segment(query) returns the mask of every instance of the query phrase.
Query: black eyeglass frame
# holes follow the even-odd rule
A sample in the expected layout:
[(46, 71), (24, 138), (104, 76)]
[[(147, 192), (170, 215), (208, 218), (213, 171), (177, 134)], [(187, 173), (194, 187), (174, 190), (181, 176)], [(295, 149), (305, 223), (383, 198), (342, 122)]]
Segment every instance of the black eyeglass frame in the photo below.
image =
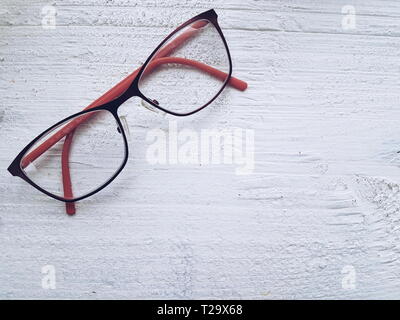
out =
[[(218, 23), (218, 16), (213, 8), (200, 14), (192, 18), (181, 25), (168, 35), (156, 48), (150, 55), (142, 66), (130, 85), (120, 96), (104, 104), (74, 114), (58, 122), (40, 134), (25, 147), (12, 162), (8, 168), (11, 175), (20, 177), (35, 188), (50, 197), (66, 203), (76, 202), (89, 197), (100, 191), (110, 184), (121, 172), (124, 168), (128, 160), (129, 152), (127, 138), (118, 114), (118, 109), (124, 102), (133, 97), (139, 97), (154, 107), (174, 116), (188, 116), (198, 112), (213, 102), (220, 94), (226, 86), (231, 78), (232, 72), (232, 62), (230, 52), (226, 40)], [(112, 177), (99, 187), (82, 196), (70, 199), (58, 196), (40, 187), (27, 176), (21, 166), (22, 159), (34, 144), (44, 136), (60, 125), (70, 120), (79, 116), (101, 110), (110, 112), (116, 121), (123, 138), (124, 143), (125, 155), (122, 164)], [(184, 113), (178, 113), (164, 108), (146, 97), (139, 89), (139, 81), (146, 67), (157, 52), (169, 39), (182, 29), (199, 20), (208, 20), (215, 28), (219, 34), (225, 47), (229, 64), (229, 71), (225, 80), (222, 84), (220, 90), (216, 93), (214, 97), (205, 104), (198, 108), (190, 112)]]

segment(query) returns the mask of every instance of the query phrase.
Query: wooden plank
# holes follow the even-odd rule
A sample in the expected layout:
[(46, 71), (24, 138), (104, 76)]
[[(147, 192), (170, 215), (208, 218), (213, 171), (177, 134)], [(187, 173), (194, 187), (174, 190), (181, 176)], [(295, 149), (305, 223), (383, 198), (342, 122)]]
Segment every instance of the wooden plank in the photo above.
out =
[[(399, 298), (399, 163), (399, 125), (398, 64), (400, 3), (396, 1), (352, 1), (356, 11), (356, 29), (342, 29), (342, 7), (348, 1), (184, 1), (97, 1), (70, 0), (57, 3), (57, 27), (53, 30), (41, 28), (42, 8), (48, 1), (6, 1), (0, 4), (0, 127), (3, 138), (0, 142), (0, 239), (0, 298), (249, 298), (262, 299), (285, 298)], [(138, 66), (166, 34), (182, 21), (210, 7), (216, 8), (233, 57), (235, 75), (249, 82), (249, 88), (244, 93), (229, 89), (212, 105), (197, 115), (178, 119), (153, 113), (141, 107), (137, 98), (124, 106), (131, 133), (130, 158), (124, 172), (104, 191), (77, 204), (78, 214), (72, 218), (65, 215), (63, 204), (46, 197), (19, 179), (11, 177), (5, 169), (20, 150), (42, 130), (88, 104)], [(238, 164), (200, 165), (151, 165), (146, 158), (149, 131), (159, 128), (169, 133), (170, 121), (177, 121), (178, 129), (188, 129), (200, 134), (202, 129), (251, 128), (255, 135), (254, 155), (256, 168), (251, 175), (235, 175)], [(49, 264), (56, 267), (57, 289), (43, 290), (41, 267)], [(342, 287), (347, 265), (355, 269), (355, 289)]]

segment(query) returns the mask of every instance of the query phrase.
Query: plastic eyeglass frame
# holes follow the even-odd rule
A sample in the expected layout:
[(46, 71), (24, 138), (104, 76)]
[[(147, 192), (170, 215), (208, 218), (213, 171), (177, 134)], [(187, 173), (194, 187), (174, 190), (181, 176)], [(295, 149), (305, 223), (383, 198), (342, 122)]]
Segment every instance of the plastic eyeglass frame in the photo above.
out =
[[(58, 122), (40, 134), (23, 149), (12, 162), (7, 170), (14, 176), (18, 176), (37, 189), (52, 198), (66, 203), (67, 214), (75, 214), (75, 207), (73, 203), (89, 197), (93, 195), (106, 187), (118, 176), (125, 166), (129, 155), (127, 138), (118, 114), (118, 109), (124, 102), (133, 97), (139, 97), (154, 107), (174, 116), (188, 116), (200, 111), (214, 101), (226, 86), (228, 83), (236, 89), (243, 91), (247, 88), (247, 83), (231, 76), (232, 72), (232, 62), (228, 46), (224, 36), (217, 22), (217, 15), (215, 11), (211, 9), (196, 16), (181, 25), (166, 37), (151, 54), (143, 65), (87, 107), (82, 111), (74, 114)], [(155, 56), (157, 57), (163, 52), (164, 54), (155, 60), (157, 64), (164, 63), (182, 63), (199, 69), (225, 81), (215, 96), (204, 105), (188, 113), (178, 113), (165, 109), (154, 102), (141, 93), (138, 83), (144, 71), (160, 48), (173, 36), (188, 25), (201, 20), (208, 20), (215, 28), (219, 34), (224, 44), (229, 62), (229, 74), (225, 73), (201, 63), (195, 61), (182, 58), (172, 57), (165, 57), (168, 53), (168, 45)], [(25, 155), (35, 143), (48, 133), (60, 125), (71, 119), (87, 114), (101, 110), (107, 111), (112, 114), (116, 121), (121, 132), (124, 143), (125, 155), (122, 164), (112, 177), (101, 186), (82, 196), (73, 198), (71, 182), (69, 174), (68, 159), (69, 149), (72, 141), (73, 131), (80, 123), (73, 125), (73, 120), (65, 127), (72, 126), (66, 133), (64, 129), (55, 133), (39, 146), (32, 151)], [(70, 194), (70, 198), (61, 197), (51, 193), (39, 186), (26, 176), (22, 167), (24, 160), (28, 163), (33, 161), (64, 137), (66, 136), (63, 146), (63, 155), (66, 154), (62, 161), (64, 196)]]

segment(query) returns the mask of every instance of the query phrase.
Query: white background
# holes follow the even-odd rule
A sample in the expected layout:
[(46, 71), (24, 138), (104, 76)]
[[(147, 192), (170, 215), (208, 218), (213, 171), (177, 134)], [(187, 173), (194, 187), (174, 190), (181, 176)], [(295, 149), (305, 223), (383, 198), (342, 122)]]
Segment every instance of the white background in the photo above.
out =
[[(262, 299), (291, 298), (400, 298), (400, 201), (399, 51), (400, 2), (394, 1), (303, 1), (174, 1), (84, 0), (46, 1), (1, 0), (0, 8), (0, 298), (239, 298)], [(50, 199), (19, 179), (11, 176), (6, 169), (18, 152), (39, 133), (57, 121), (80, 110), (136, 68), (165, 36), (180, 23), (209, 8), (215, 8), (230, 47), (235, 75), (249, 82), (249, 90), (241, 92), (228, 88), (212, 106), (192, 117), (178, 119), (178, 126), (195, 130), (238, 127), (255, 130), (255, 169), (252, 175), (237, 176), (232, 165), (198, 166), (167, 165), (155, 167), (146, 161), (146, 134), (153, 128), (168, 129), (168, 118), (141, 108), (138, 98), (128, 102), (130, 131), (132, 136), (130, 159), (123, 173), (105, 190), (77, 204), (77, 215), (66, 216), (63, 203)], [(41, 28), (42, 7), (55, 4), (57, 27), (53, 30)], [(56, 271), (56, 290), (42, 289), (42, 266), (52, 264)], [(356, 28), (347, 30), (342, 29), (343, 5), (353, 5), (356, 11)], [(346, 266), (355, 271), (354, 286), (342, 286)]]

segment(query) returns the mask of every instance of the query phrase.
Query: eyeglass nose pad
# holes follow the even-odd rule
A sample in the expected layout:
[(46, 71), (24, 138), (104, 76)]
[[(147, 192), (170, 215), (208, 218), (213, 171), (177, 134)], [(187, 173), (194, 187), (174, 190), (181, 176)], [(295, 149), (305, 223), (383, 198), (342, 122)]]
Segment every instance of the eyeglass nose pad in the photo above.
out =
[[(157, 113), (161, 114), (160, 113), (164, 116), (167, 114), (165, 112), (161, 112), (161, 110), (156, 108), (146, 101), (145, 100), (141, 100), (141, 105), (145, 108), (153, 112)], [(158, 101), (154, 99), (153, 102), (158, 105)]]
[[(131, 136), (129, 128), (129, 125), (127, 119), (127, 115), (120, 115), (119, 117), (124, 131), (127, 138), (130, 143), (131, 141)], [(121, 134), (121, 130), (120, 127), (117, 127), (117, 131)]]

